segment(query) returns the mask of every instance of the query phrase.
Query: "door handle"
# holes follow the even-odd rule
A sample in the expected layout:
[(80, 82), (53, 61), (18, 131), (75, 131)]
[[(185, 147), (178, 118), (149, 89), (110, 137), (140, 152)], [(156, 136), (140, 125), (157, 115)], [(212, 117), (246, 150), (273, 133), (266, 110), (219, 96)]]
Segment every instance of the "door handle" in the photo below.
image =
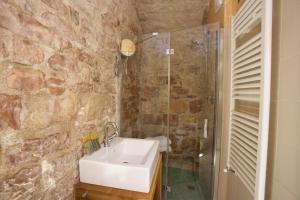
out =
[(203, 136), (206, 140), (208, 136), (208, 119), (204, 119), (204, 131)]

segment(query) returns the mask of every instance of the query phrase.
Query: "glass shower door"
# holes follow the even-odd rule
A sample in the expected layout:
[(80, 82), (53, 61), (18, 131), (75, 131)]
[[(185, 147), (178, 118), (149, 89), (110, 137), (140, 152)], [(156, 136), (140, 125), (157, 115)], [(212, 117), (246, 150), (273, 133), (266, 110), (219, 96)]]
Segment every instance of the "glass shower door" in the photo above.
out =
[[(215, 124), (216, 78), (218, 59), (218, 48), (217, 36), (218, 29), (213, 26), (201, 26), (193, 28), (177, 31), (170, 33), (156, 33), (144, 34), (137, 42), (137, 51), (134, 58), (129, 59), (126, 73), (122, 74), (121, 117), (121, 131), (123, 136), (138, 138), (153, 138), (161, 141), (160, 149), (163, 156), (163, 183), (162, 200), (211, 200), (213, 177), (214, 148), (215, 136), (214, 132)], [(174, 49), (174, 55), (170, 49)]]
[[(149, 34), (144, 34), (139, 43), (138, 44), (141, 54), (140, 62), (139, 91), (139, 105), (138, 130), (134, 137), (143, 138), (150, 138), (160, 140), (160, 147), (163, 157), (163, 185), (166, 185), (167, 179), (166, 173), (168, 161), (168, 145), (169, 105), (169, 84), (170, 80), (169, 76), (170, 64), (170, 57), (167, 52), (170, 47), (170, 33), (151, 33)], [(164, 196), (166, 193), (162, 191), (162, 196), (166, 199)]]
[(213, 196), (213, 189), (215, 178), (214, 179), (215, 170), (219, 170), (217, 164), (219, 157), (216, 157), (215, 147), (219, 134), (216, 133), (217, 129), (216, 130), (217, 123), (216, 121), (218, 113), (217, 106), (218, 98), (217, 93), (218, 89), (216, 84), (217, 84), (218, 71), (219, 61), (219, 52), (220, 48), (219, 43), (219, 25), (207, 25), (206, 39), (207, 49), (207, 64), (207, 101), (205, 110), (207, 114), (206, 117), (207, 121), (204, 121), (204, 128), (202, 137), (200, 137), (200, 150), (198, 154), (199, 158), (195, 160), (198, 161), (198, 173), (197, 177), (204, 196), (205, 200), (211, 200)]
[(212, 195), (212, 190), (214, 151), (215, 102), (216, 96), (215, 84), (216, 80), (216, 66), (218, 63), (218, 46), (215, 34), (217, 30), (210, 26), (199, 27), (172, 32), (170, 40), (171, 44), (171, 48), (175, 50), (175, 54), (170, 57), (170, 64), (171, 68), (170, 73), (170, 109), (169, 113), (170, 119), (170, 129), (169, 136), (171, 143), (171, 147), (169, 153), (167, 179), (170, 190), (167, 194), (167, 200), (210, 200)]

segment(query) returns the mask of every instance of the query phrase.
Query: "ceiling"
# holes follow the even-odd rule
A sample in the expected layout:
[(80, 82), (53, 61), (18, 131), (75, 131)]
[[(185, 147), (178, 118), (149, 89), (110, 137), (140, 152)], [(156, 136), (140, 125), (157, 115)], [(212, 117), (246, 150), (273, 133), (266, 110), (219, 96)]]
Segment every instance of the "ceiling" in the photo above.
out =
[(159, 32), (166, 32), (192, 27), (198, 26), (202, 24), (207, 7), (208, 9), (209, 0), (135, 0), (135, 5), (137, 9), (138, 14), (144, 33)]

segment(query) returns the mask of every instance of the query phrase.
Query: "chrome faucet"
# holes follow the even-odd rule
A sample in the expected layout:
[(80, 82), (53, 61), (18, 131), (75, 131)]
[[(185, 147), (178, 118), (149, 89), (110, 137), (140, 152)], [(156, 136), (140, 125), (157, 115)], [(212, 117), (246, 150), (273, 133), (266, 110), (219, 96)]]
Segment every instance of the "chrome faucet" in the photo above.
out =
[[(109, 147), (110, 145), (110, 143), (113, 139), (114, 138), (118, 136), (119, 134), (119, 128), (116, 124), (115, 122), (108, 122), (105, 124), (104, 131), (104, 147)], [(109, 127), (112, 127), (114, 132), (113, 133), (112, 135), (109, 135)]]

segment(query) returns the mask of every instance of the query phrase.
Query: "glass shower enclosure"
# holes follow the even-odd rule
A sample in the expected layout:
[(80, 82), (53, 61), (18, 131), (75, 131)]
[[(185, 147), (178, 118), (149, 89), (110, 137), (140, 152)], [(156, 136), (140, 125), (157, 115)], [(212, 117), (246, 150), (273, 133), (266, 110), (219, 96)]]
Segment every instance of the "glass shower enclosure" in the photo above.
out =
[(163, 186), (162, 199), (167, 200), (212, 200), (214, 180), (214, 174), (218, 169), (215, 156), (216, 132), (217, 98), (217, 74), (219, 70), (219, 25), (206, 25), (198, 27), (166, 33), (152, 33), (143, 35), (138, 44), (140, 71), (139, 75), (138, 100), (138, 114), (135, 124), (135, 130), (131, 137), (144, 138), (154, 138), (160, 140), (161, 144), (160, 149), (163, 155)]
[(193, 200), (211, 200), (213, 191), (214, 147), (216, 104), (216, 76), (218, 64), (219, 52), (219, 28), (215, 25), (207, 25), (199, 27), (172, 32), (170, 40), (171, 48), (174, 49), (174, 54), (170, 58), (170, 75), (171, 79), (170, 88), (170, 108), (169, 112), (170, 118), (170, 127), (169, 136), (171, 143), (171, 147), (168, 152), (168, 164), (167, 181), (169, 188), (165, 199), (172, 200), (182, 200), (186, 199)]

